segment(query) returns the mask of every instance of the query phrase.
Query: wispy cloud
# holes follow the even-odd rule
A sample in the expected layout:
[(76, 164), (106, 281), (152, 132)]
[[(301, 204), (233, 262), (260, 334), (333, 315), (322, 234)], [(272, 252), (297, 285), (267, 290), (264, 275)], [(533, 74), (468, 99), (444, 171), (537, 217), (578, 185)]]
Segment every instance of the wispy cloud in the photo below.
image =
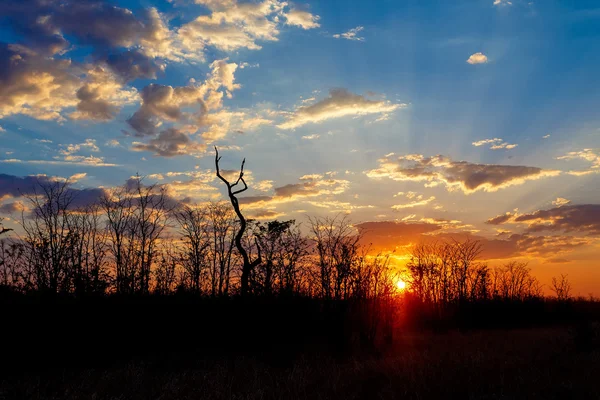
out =
[(486, 139), (474, 142), (472, 142), (472, 146), (478, 147), (486, 145), (490, 145), (490, 149), (494, 150), (505, 149), (513, 149), (517, 147), (519, 145), (515, 144), (510, 144), (499, 138), (494, 138), (492, 139)]
[(354, 28), (353, 28), (346, 32), (339, 34), (334, 34), (333, 37), (337, 39), (343, 39), (355, 41), (365, 41), (364, 37), (359, 36), (360, 32), (364, 30), (364, 26), (358, 26)]
[(361, 95), (350, 93), (347, 89), (331, 89), (328, 97), (312, 105), (300, 107), (293, 111), (285, 122), (277, 126), (282, 129), (293, 129), (309, 123), (318, 123), (329, 119), (338, 118), (349, 116), (362, 116), (370, 114), (385, 114), (393, 112), (401, 108), (407, 107), (406, 104), (393, 103), (387, 100), (371, 100)]

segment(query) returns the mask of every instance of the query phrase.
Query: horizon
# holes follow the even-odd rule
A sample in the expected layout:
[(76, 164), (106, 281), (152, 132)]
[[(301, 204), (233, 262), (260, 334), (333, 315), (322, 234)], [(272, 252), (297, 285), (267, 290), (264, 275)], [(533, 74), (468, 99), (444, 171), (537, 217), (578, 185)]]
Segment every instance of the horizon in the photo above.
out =
[(481, 259), (493, 267), (513, 260), (526, 262), (546, 287), (552, 277), (567, 274), (575, 295), (599, 295), (600, 205), (600, 119), (596, 112), (600, 99), (596, 75), (600, 62), (596, 48), (600, 42), (600, 10), (592, 1), (543, 3), (514, 0), (458, 1), (448, 5), (430, 1), (395, 4), (388, 2), (299, 1), (175, 0), (87, 0), (68, 7), (51, 2), (7, 0), (0, 5), (0, 95), (0, 217), (4, 226), (15, 230), (26, 201), (22, 193), (36, 181), (69, 180), (85, 201), (97, 199), (101, 191), (123, 185), (138, 172), (149, 183), (163, 184), (171, 198), (186, 204), (210, 200), (228, 200), (225, 188), (215, 175), (213, 146), (219, 147), (223, 174), (236, 174), (244, 157), (249, 191), (239, 197), (245, 216), (263, 221), (288, 220), (306, 221), (306, 216), (348, 215), (354, 225), (369, 230), (375, 250), (400, 253), (432, 236), (441, 240), (456, 237), (480, 240), (484, 248)]

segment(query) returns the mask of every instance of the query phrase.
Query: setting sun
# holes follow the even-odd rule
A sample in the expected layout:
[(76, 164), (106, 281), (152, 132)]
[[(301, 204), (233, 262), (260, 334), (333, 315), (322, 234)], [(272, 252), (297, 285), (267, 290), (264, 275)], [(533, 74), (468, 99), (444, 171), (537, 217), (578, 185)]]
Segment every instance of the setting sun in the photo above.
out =
[(401, 291), (405, 290), (406, 288), (406, 282), (400, 279), (396, 282), (396, 284), (397, 288)]

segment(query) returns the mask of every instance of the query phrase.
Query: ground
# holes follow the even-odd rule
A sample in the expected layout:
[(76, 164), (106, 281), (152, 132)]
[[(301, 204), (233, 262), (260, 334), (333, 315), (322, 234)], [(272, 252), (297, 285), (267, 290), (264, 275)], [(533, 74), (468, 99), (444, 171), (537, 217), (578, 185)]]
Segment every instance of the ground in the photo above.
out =
[(63, 369), (12, 376), (1, 381), (0, 398), (57, 399), (325, 399), (594, 399), (600, 398), (600, 352), (598, 348), (584, 348), (579, 344), (582, 333), (576, 328), (546, 328), (538, 329), (432, 333), (405, 333), (398, 335), (392, 348), (378, 354), (360, 355), (338, 359), (327, 357), (300, 358), (288, 365), (278, 365), (268, 361), (245, 357), (197, 362), (192, 365), (178, 366), (172, 362), (133, 362), (118, 366), (95, 369), (75, 370)]

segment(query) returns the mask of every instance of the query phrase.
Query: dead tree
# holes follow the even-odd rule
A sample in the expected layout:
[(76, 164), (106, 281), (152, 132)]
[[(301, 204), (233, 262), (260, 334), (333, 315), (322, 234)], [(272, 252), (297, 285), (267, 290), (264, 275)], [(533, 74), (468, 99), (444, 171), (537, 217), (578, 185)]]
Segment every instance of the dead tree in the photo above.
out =
[[(229, 198), (240, 223), (239, 229), (235, 237), (235, 245), (243, 260), (243, 264), (241, 278), (241, 285), (240, 289), (242, 297), (243, 296), (247, 295), (249, 290), (249, 278), (254, 268), (262, 262), (261, 258), (260, 247), (256, 241), (258, 250), (257, 259), (251, 262), (247, 252), (242, 245), (242, 239), (247, 226), (246, 220), (240, 210), (239, 203), (236, 195), (237, 195), (249, 189), (243, 177), (244, 171), (245, 157), (242, 162), (239, 175), (235, 183), (232, 184), (220, 174), (219, 163), (220, 159), (217, 147), (215, 145), (215, 157), (216, 175), (226, 184)], [(243, 184), (243, 188), (235, 190), (234, 189), (240, 182)]]

